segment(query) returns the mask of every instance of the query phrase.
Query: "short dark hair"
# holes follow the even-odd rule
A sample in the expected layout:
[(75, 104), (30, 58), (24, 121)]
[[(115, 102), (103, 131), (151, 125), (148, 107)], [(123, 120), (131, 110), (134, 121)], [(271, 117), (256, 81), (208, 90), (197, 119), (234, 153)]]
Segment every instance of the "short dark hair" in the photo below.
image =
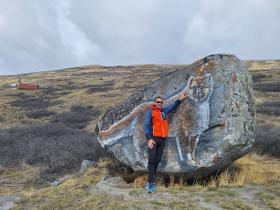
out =
[(164, 100), (162, 96), (158, 96), (155, 98), (155, 102), (159, 97), (161, 100)]

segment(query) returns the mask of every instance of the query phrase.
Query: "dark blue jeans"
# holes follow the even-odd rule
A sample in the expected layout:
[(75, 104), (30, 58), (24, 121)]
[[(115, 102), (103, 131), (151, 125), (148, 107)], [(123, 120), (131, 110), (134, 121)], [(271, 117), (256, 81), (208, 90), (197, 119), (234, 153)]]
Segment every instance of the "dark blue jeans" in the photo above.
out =
[(148, 148), (148, 171), (149, 175), (148, 178), (148, 182), (153, 183), (154, 181), (157, 168), (162, 156), (163, 151), (165, 146), (165, 143), (166, 139), (164, 138), (158, 137), (154, 137), (153, 135), (152, 139), (156, 142), (155, 143), (152, 149)]

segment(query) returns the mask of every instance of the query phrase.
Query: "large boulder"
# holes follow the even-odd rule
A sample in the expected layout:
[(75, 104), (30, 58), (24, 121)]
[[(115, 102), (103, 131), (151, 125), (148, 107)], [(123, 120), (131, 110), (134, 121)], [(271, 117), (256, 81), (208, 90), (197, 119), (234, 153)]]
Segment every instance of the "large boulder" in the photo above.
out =
[(189, 97), (182, 101), (180, 105), (168, 115), (169, 127), (169, 135), (161, 162), (158, 168), (158, 172), (178, 174), (183, 173), (189, 176), (206, 175), (219, 171), (249, 151), (254, 142), (255, 118), (255, 107), (252, 92), (252, 79), (243, 62), (233, 55), (224, 55), (218, 54), (205, 57), (188, 66), (179, 68), (136, 92), (121, 104), (106, 111), (96, 128), (97, 138), (101, 144), (117, 159), (122, 163), (129, 166), (136, 171), (147, 171), (147, 147), (143, 127), (146, 112), (157, 95), (163, 96), (166, 105), (174, 102), (182, 91), (187, 91)]

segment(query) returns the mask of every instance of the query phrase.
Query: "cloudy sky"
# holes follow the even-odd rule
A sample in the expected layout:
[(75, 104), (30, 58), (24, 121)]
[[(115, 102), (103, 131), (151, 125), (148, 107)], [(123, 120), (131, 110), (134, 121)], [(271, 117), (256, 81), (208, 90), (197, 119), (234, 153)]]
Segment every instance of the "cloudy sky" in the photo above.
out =
[(92, 64), (111, 65), (144, 64), (150, 63), (161, 64), (177, 64), (190, 63), (201, 57), (215, 53), (232, 53), (243, 59), (280, 59), (280, 0), (175, 0), (171, 1), (165, 0), (60, 0), (0, 0), (0, 74), (12, 74)]

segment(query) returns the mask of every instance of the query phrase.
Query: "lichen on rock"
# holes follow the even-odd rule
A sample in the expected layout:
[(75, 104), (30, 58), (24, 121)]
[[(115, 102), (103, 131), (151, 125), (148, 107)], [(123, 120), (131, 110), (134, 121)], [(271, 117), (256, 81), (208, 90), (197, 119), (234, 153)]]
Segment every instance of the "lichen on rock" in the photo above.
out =
[(169, 134), (163, 156), (158, 171), (168, 173), (184, 173), (190, 176), (197, 175), (206, 175), (222, 169), (249, 151), (254, 142), (255, 118), (255, 103), (252, 94), (252, 81), (251, 76), (242, 61), (233, 55), (216, 54), (208, 56), (195, 62), (188, 66), (179, 68), (137, 91), (121, 104), (106, 111), (96, 128), (97, 138), (103, 147), (122, 163), (129, 166), (136, 171), (147, 171), (147, 147), (143, 127), (145, 114), (156, 96), (162, 95), (167, 105), (175, 101), (182, 91), (187, 91), (189, 97), (183, 101), (177, 108), (168, 115), (169, 127)]

